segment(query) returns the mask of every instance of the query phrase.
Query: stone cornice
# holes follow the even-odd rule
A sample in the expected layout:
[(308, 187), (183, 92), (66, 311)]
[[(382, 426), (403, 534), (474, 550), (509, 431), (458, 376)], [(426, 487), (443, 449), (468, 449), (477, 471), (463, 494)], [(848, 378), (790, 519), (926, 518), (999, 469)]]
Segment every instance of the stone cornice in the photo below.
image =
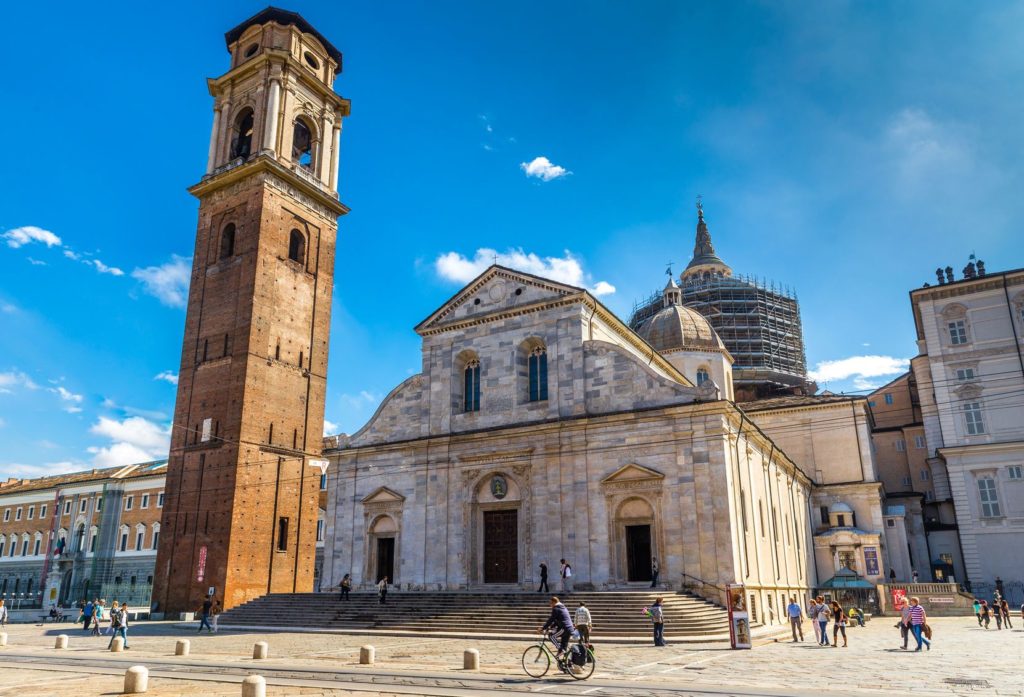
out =
[(1024, 285), (1024, 269), (1017, 269), (1004, 272), (990, 273), (983, 277), (972, 279), (966, 279), (950, 283), (912, 290), (910, 294), (913, 302), (919, 302), (923, 300), (938, 300), (969, 295), (989, 290), (1002, 289), (1005, 278), (1006, 286)]
[(988, 453), (997, 452), (1012, 452), (1024, 450), (1024, 441), (1019, 440), (1015, 441), (1006, 441), (991, 443), (982, 443), (943, 447), (936, 450), (943, 457), (949, 455), (963, 456), (975, 452), (984, 452)]
[(535, 449), (534, 447), (529, 447), (514, 450), (498, 451), (468, 455), (457, 455), (454, 459), (456, 462), (464, 464), (475, 464), (484, 462), (493, 464), (510, 462), (525, 459), (531, 456)]
[(233, 83), (263, 72), (273, 63), (290, 69), (288, 74), (293, 76), (305, 86), (310, 88), (336, 109), (341, 117), (346, 117), (350, 114), (351, 102), (339, 95), (329, 86), (307, 73), (304, 67), (286, 51), (268, 49), (258, 55), (217, 78), (208, 78), (207, 83), (210, 95), (218, 99), (225, 87)]

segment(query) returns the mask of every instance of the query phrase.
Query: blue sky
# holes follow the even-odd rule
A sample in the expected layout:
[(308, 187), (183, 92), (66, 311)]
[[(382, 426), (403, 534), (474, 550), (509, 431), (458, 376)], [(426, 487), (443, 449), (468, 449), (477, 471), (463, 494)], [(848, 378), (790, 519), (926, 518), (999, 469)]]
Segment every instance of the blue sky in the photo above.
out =
[[(454, 292), (495, 251), (503, 260), (603, 291), (602, 300), (624, 317), (637, 299), (662, 286), (666, 261), (682, 268), (693, 250), (694, 196), (701, 194), (718, 253), (738, 272), (764, 276), (795, 288), (801, 300), (809, 365), (831, 390), (884, 384), (916, 350), (907, 291), (933, 279), (935, 266), (962, 268), (973, 251), (994, 271), (1024, 266), (1021, 250), (1024, 53), (1019, 50), (1024, 3), (1010, 3), (443, 2), (351, 3), (303, 1), (291, 4), (346, 54), (336, 90), (353, 101), (342, 138), (341, 197), (353, 210), (340, 224), (326, 417), (343, 432), (364, 424), (383, 395), (420, 366), (418, 338), (411, 328)], [(260, 2), (185, 3), (170, 5), (17, 3), (4, 11), (9, 31), (0, 51), (8, 68), (0, 130), (8, 139), (0, 193), (0, 478), (130, 462), (166, 453), (198, 204), (185, 190), (203, 173), (212, 113), (204, 80), (228, 69), (223, 33), (262, 8)]]

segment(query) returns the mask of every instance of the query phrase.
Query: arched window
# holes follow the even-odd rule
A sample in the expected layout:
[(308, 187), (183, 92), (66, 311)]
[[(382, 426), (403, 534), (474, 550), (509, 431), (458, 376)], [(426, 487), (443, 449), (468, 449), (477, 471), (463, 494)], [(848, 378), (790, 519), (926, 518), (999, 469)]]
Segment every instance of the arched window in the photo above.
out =
[(230, 152), (230, 159), (243, 158), (248, 158), (251, 152), (254, 126), (254, 117), (252, 108), (245, 108), (237, 117), (234, 124)]
[(305, 237), (299, 230), (293, 229), (290, 234), (289, 243), (288, 256), (290, 260), (303, 263), (305, 262)]
[(292, 160), (305, 169), (313, 170), (313, 139), (312, 132), (310, 128), (303, 119), (300, 118), (295, 121), (293, 132), (292, 151)]
[(230, 222), (224, 229), (221, 237), (219, 259), (226, 259), (234, 255), (235, 236), (236, 226)]
[(548, 399), (548, 387), (547, 366), (546, 349), (542, 346), (537, 346), (531, 352), (528, 359), (529, 401), (533, 402), (540, 401), (544, 401)]
[(478, 412), (480, 409), (480, 397), (481, 393), (480, 384), (480, 362), (475, 358), (467, 362), (464, 372), (464, 412)]
[(700, 387), (710, 380), (710, 376), (707, 369), (702, 367), (698, 369), (696, 374), (697, 386)]
[(80, 552), (84, 551), (85, 537), (85, 524), (80, 524), (76, 530), (74, 546), (75, 551)]

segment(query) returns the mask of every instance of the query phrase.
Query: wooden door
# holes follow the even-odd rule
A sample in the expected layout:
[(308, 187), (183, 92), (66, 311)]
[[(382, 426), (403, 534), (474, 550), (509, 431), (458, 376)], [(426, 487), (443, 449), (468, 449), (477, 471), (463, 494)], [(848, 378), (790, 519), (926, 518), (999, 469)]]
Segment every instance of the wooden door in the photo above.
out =
[(499, 510), (497, 511), (485, 511), (483, 518), (484, 534), (483, 539), (484, 579), (484, 583), (518, 583), (518, 510)]

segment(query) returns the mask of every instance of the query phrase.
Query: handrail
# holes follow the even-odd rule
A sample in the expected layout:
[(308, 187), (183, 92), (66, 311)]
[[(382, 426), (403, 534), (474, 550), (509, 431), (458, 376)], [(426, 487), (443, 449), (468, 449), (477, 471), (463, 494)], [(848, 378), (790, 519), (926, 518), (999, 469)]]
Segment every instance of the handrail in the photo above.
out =
[(700, 582), (701, 584), (713, 587), (723, 592), (727, 592), (727, 589), (723, 586), (718, 585), (707, 581), (698, 577), (689, 574), (683, 573), (682, 575), (684, 579), (689, 578)]

